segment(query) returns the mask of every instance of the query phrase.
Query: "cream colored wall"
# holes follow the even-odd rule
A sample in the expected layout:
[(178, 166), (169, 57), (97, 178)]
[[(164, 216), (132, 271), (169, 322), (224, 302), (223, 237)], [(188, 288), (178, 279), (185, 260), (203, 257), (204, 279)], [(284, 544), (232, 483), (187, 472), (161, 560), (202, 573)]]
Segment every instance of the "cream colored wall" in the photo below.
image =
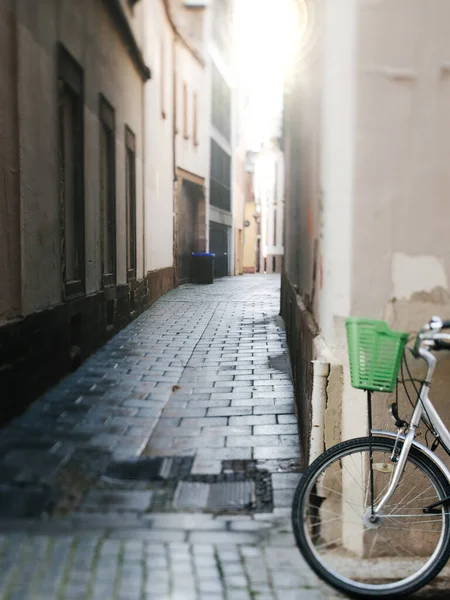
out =
[[(435, 313), (447, 319), (450, 315), (450, 245), (448, 231), (450, 220), (450, 172), (448, 168), (450, 159), (450, 4), (444, 0), (431, 0), (426, 3), (398, 0), (391, 2), (386, 1), (371, 5), (361, 1), (359, 18), (357, 94), (358, 98), (354, 221), (353, 230), (354, 248), (352, 266), (354, 274), (352, 296), (352, 313), (387, 319), (394, 327), (407, 331), (416, 331)], [(450, 427), (450, 409), (446, 395), (449, 360), (445, 353), (439, 353), (439, 364), (431, 394), (446, 422)], [(383, 406), (379, 411), (378, 422), (390, 424)]]
[(210, 11), (208, 8), (186, 8), (184, 0), (168, 0), (168, 4), (171, 16), (176, 27), (191, 50), (199, 57), (205, 60), (207, 52), (207, 38), (205, 35), (207, 23), (207, 16)]
[[(339, 432), (334, 428), (330, 440), (353, 437), (365, 432), (365, 405), (363, 395), (351, 387), (348, 376), (345, 319), (349, 314), (386, 319), (396, 328), (414, 332), (434, 314), (450, 316), (450, 257), (448, 237), (450, 173), (447, 166), (450, 161), (450, 67), (450, 5), (444, 0), (435, 0), (425, 3), (402, 0), (344, 0), (338, 4), (325, 0), (313, 3), (317, 12), (323, 6), (323, 21), (317, 20), (317, 30), (313, 36), (315, 46), (322, 49), (320, 146), (318, 169), (322, 192), (319, 217), (321, 232), (317, 310), (316, 317), (322, 331), (317, 353), (335, 365), (345, 365), (343, 379), (338, 385), (330, 381), (328, 414), (340, 419), (340, 398), (342, 402), (342, 424)], [(450, 424), (450, 412), (445, 399), (446, 379), (444, 366), (440, 366), (435, 380), (434, 400)], [(386, 411), (387, 398), (380, 396), (377, 405), (377, 424), (392, 425)], [(315, 148), (313, 132), (306, 140), (311, 155)], [(305, 87), (306, 97), (313, 95), (314, 84)], [(440, 353), (441, 365), (447, 365), (447, 357)]]
[(352, 232), (352, 213), (354, 174), (356, 97), (355, 92), (356, 60), (356, 28), (358, 0), (344, 0), (338, 3), (326, 0), (323, 21), (323, 75), (321, 95), (321, 131), (320, 140), (321, 156), (320, 163), (321, 211), (320, 261), (322, 276), (321, 281), (322, 285), (318, 295), (318, 317), (325, 340), (332, 344), (335, 317), (348, 316), (350, 312)]
[(83, 69), (85, 98), (84, 124), (86, 293), (92, 293), (100, 288), (99, 138), (98, 106), (100, 92), (115, 108), (116, 126), (117, 279), (118, 283), (126, 282), (125, 177), (125, 124), (136, 134), (137, 246), (137, 277), (143, 277), (143, 230), (142, 139), (140, 134), (142, 126), (142, 80), (123, 45), (120, 37), (102, 3), (85, 0), (75, 3), (63, 0), (57, 12), (51, 4), (22, 0), (18, 2), (19, 110), (21, 178), (23, 312), (27, 314), (62, 301), (58, 180), (57, 99), (56, 44), (60, 40)]
[[(450, 158), (450, 4), (444, 0), (431, 0), (426, 3), (398, 0), (371, 5), (361, 1), (358, 40), (358, 109), (357, 128), (354, 226), (353, 231), (355, 247), (359, 250), (353, 257), (354, 281), (352, 311), (380, 317), (391, 298), (410, 298), (414, 292), (429, 292), (438, 286), (448, 290), (450, 275), (450, 256), (448, 239), (450, 172), (447, 166)], [(367, 261), (373, 266), (367, 270)]]
[[(145, 20), (147, 33), (146, 37), (145, 54), (146, 63), (152, 65), (152, 79), (145, 87), (145, 181), (146, 271), (173, 266), (173, 200), (174, 178), (173, 151), (173, 76), (174, 34), (166, 15), (162, 0), (157, 0), (151, 4), (146, 3)], [(161, 61), (161, 51), (163, 51), (165, 60)], [(164, 73), (160, 72), (164, 63)], [(161, 97), (161, 85), (164, 89)]]
[[(208, 135), (208, 122), (205, 117), (209, 96), (206, 89), (208, 84), (207, 72), (205, 68), (180, 41), (176, 43), (176, 73), (177, 115), (176, 158), (177, 167), (199, 176), (206, 178), (208, 171), (209, 140)], [(183, 124), (184, 107), (183, 103), (183, 82), (187, 83), (187, 139), (184, 135)], [(194, 144), (193, 126), (194, 122), (193, 101), (194, 93), (197, 93), (197, 137), (198, 145)]]

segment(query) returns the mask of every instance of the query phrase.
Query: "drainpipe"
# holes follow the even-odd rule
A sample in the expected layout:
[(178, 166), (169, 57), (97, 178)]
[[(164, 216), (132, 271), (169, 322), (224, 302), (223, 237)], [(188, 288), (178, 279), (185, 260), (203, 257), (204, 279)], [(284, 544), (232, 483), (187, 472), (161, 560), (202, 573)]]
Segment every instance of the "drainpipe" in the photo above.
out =
[(324, 436), (325, 430), (324, 425), (326, 405), (327, 388), (328, 378), (330, 371), (330, 363), (318, 360), (313, 360), (313, 378), (312, 401), (312, 416), (310, 446), (310, 463), (318, 457), (324, 450)]

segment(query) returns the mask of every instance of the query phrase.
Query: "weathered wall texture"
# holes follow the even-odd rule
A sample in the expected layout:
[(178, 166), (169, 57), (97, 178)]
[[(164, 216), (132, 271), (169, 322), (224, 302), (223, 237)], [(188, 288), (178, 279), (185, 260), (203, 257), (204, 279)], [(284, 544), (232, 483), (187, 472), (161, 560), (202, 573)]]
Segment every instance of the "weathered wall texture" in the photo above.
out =
[[(427, 4), (397, 0), (373, 5), (362, 1), (359, 12), (357, 97), (358, 104), (353, 223), (353, 258), (352, 313), (387, 319), (393, 327), (406, 331), (416, 331), (435, 314), (447, 319), (450, 314), (450, 245), (448, 235), (450, 174), (447, 165), (450, 160), (450, 119), (448, 108), (450, 101), (450, 5), (444, 0), (433, 0)], [(446, 423), (450, 425), (450, 409), (446, 396), (449, 380), (449, 357), (441, 351), (431, 393), (432, 398)], [(383, 409), (379, 409), (378, 422), (388, 425), (383, 401)], [(409, 405), (403, 395), (404, 412), (410, 414)]]
[[(416, 332), (434, 313), (446, 318), (450, 315), (450, 246), (447, 232), (450, 215), (449, 188), (450, 130), (450, 6), (446, 1), (372, 0), (309, 0), (307, 27), (299, 48), (298, 62), (288, 88), (285, 122), (287, 165), (286, 188), (287, 195), (286, 254), (285, 268), (287, 279), (308, 306), (321, 331), (315, 354), (337, 366), (344, 365), (343, 380), (338, 386), (330, 381), (333, 400), (327, 411), (327, 443), (366, 432), (364, 394), (351, 388), (348, 375), (345, 318), (350, 315), (385, 319), (395, 328)], [(448, 423), (450, 418), (443, 391), (447, 384), (448, 358), (441, 352), (432, 396)], [(376, 424), (391, 425), (386, 414), (387, 398), (378, 397)], [(338, 400), (342, 402), (342, 417)]]
[(292, 72), (287, 79), (284, 105), (285, 208), (285, 263), (284, 268), (290, 282), (297, 287), (307, 308), (312, 310), (316, 305), (319, 276), (317, 266), (317, 252), (320, 233), (321, 182), (320, 178), (321, 158), (320, 154), (321, 118), (321, 101), (323, 70), (323, 8), (324, 0), (313, 0), (308, 3), (307, 13), (302, 2), (297, 4), (304, 9), (298, 16), (299, 22), (303, 24), (304, 33), (298, 38), (298, 47)]
[(173, 219), (174, 207), (173, 200), (174, 190), (175, 166), (173, 162), (173, 82), (174, 36), (162, 0), (152, 3), (151, 11), (146, 3), (145, 22), (147, 34), (145, 40), (145, 55), (147, 63), (152, 65), (152, 79), (145, 87), (145, 197), (146, 256), (145, 261), (147, 271), (166, 267), (173, 264)]
[(19, 101), (21, 152), (21, 176), (23, 267), (23, 311), (28, 314), (61, 301), (61, 285), (57, 132), (56, 44), (60, 41), (83, 69), (85, 100), (84, 118), (85, 214), (86, 292), (91, 293), (100, 289), (100, 261), (99, 148), (99, 94), (102, 93), (115, 110), (116, 126), (116, 151), (117, 283), (126, 283), (125, 148), (125, 125), (129, 126), (136, 136), (137, 277), (143, 278), (142, 215), (143, 206), (142, 167), (142, 80), (127, 52), (123, 50), (122, 40), (102, 2), (85, 0), (77, 3), (63, 1), (58, 12), (51, 5), (23, 0), (18, 5)]
[[(160, 295), (174, 286), (172, 243), (173, 200), (172, 117), (164, 120), (160, 113), (159, 86), (147, 81), (149, 73), (145, 60), (153, 67), (161, 36), (144, 38), (144, 21), (151, 22), (151, 12), (163, 27), (166, 21), (163, 2), (139, 2), (132, 9), (127, 0), (49, 0), (45, 2), (30, 0), (8, 1), (0, 3), (0, 293), (0, 377), (1, 421), (14, 416), (39, 394), (139, 314)], [(65, 298), (62, 272), (58, 116), (58, 51), (61, 44), (83, 70), (83, 145), (85, 228), (85, 294)], [(100, 155), (100, 94), (109, 102), (115, 114), (116, 284), (103, 288), (101, 262)], [(127, 280), (125, 127), (133, 131), (136, 141), (136, 278)], [(166, 68), (167, 102), (171, 107), (171, 44), (169, 39)], [(11, 317), (22, 317), (7, 324)], [(167, 145), (162, 149), (160, 139)]]
[(353, 273), (352, 312), (381, 316), (385, 306), (393, 298), (410, 298), (412, 294), (422, 291), (429, 292), (438, 286), (448, 289), (450, 278), (450, 252), (448, 237), (450, 172), (447, 166), (450, 156), (450, 118), (448, 108), (450, 101), (450, 4), (444, 0), (433, 0), (426, 2), (386, 1), (376, 3), (360, 2), (357, 33), (358, 67), (356, 96), (358, 104), (356, 127), (353, 232), (353, 244), (359, 251), (353, 253), (352, 267)]
[(20, 250), (20, 210), (19, 177), (18, 122), (17, 101), (17, 79), (16, 46), (17, 32), (15, 24), (14, 5), (14, 0), (9, 0), (0, 4), (0, 322), (20, 315), (21, 309), (20, 264), (21, 259)]

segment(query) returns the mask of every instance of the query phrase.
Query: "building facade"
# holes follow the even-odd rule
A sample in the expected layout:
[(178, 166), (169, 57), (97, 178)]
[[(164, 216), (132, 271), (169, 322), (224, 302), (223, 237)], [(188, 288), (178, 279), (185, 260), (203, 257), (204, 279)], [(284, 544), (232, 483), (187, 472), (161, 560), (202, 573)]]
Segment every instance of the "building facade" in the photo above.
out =
[(141, 20), (143, 5), (117, 1), (101, 2), (62, 3), (59, 10), (52, 4), (19, 0), (2, 3), (0, 14), (2, 30), (2, 123), (6, 144), (2, 144), (2, 171), (9, 174), (5, 197), (0, 204), (2, 273), (1, 294), (1, 372), (2, 419), (6, 418), (69, 369), (77, 366), (84, 357), (111, 334), (126, 323), (145, 306), (148, 289), (144, 259), (144, 192), (143, 147), (144, 88), (151, 75), (144, 56)]
[[(450, 217), (450, 204), (447, 197), (450, 151), (447, 134), (450, 118), (447, 108), (450, 96), (448, 70), (450, 5), (442, 0), (423, 3), (314, 0), (297, 3), (304, 33), (300, 38), (296, 66), (287, 87), (285, 107), (286, 204), (285, 246), (286, 252), (282, 286), (282, 312), (286, 321), (296, 383), (299, 418), (305, 441), (305, 456), (313, 456), (335, 442), (366, 433), (366, 405), (362, 393), (350, 387), (344, 322), (349, 315), (386, 319), (393, 328), (415, 332), (434, 314), (450, 315), (450, 248), (445, 230)], [(444, 418), (450, 416), (444, 393), (449, 375), (449, 357), (440, 353), (432, 397)], [(375, 425), (391, 427), (385, 401), (376, 403)], [(326, 364), (316, 364), (316, 377), (325, 377), (325, 394), (313, 395), (314, 370), (312, 358)], [(311, 418), (320, 434), (310, 448)]]
[(234, 252), (233, 209), (232, 183), (233, 179), (233, 86), (232, 51), (231, 42), (233, 7), (233, 0), (213, 0), (209, 3), (208, 20), (208, 71), (210, 83), (210, 121), (208, 198), (209, 250), (215, 254), (215, 277), (221, 277), (233, 274)]
[(283, 241), (284, 201), (284, 158), (277, 139), (265, 144), (254, 160), (254, 194), (256, 209), (260, 218), (260, 235), (259, 272), (266, 273), (281, 273), (284, 250)]
[(168, 0), (165, 4), (171, 27), (167, 52), (172, 58), (172, 71), (169, 78), (173, 86), (171, 117), (174, 149), (173, 161), (174, 175), (174, 225), (173, 252), (177, 285), (191, 280), (191, 257), (193, 252), (205, 252), (207, 247), (206, 184), (209, 170), (208, 159), (209, 133), (208, 129), (209, 101), (209, 89), (208, 72), (206, 67), (208, 8), (205, 3), (191, 3), (180, 0)]
[(68, 371), (77, 367), (87, 356), (173, 286), (190, 278), (190, 254), (208, 248), (207, 194), (209, 182), (210, 135), (210, 87), (206, 56), (209, 10), (180, 0), (87, 0), (55, 3), (26, 0), (7, 0), (0, 5), (0, 111), (0, 163), (5, 180), (0, 193), (0, 387), (3, 420), (8, 420)]

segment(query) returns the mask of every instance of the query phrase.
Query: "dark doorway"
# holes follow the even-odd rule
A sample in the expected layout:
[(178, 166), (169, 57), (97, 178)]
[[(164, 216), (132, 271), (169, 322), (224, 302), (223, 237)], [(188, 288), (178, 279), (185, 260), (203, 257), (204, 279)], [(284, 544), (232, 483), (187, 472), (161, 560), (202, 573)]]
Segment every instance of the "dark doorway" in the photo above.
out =
[(216, 223), (210, 223), (210, 252), (215, 253), (214, 268), (214, 274), (215, 278), (227, 277), (229, 273), (228, 264), (228, 239), (229, 227)]
[(183, 284), (191, 280), (191, 262), (192, 253), (205, 249), (200, 247), (199, 232), (200, 204), (203, 198), (203, 190), (201, 186), (187, 180), (183, 180), (179, 196), (177, 216), (177, 273), (178, 283)]

